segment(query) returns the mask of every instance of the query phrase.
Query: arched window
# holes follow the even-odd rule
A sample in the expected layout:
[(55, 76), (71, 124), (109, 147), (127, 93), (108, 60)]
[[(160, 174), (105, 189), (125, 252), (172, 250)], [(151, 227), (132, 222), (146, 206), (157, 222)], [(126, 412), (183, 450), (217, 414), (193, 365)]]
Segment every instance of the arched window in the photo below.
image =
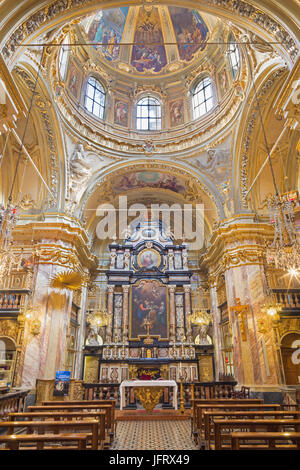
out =
[(69, 41), (69, 37), (67, 36), (66, 36), (60, 47), (58, 62), (60, 78), (64, 81), (66, 77), (69, 55), (70, 47), (67, 45)]
[(146, 97), (139, 100), (137, 104), (137, 130), (154, 131), (161, 130), (161, 105), (159, 101), (155, 98), (151, 97)]
[(228, 52), (231, 68), (233, 78), (235, 79), (238, 73), (238, 72), (240, 65), (240, 57), (238, 47), (236, 43), (230, 43), (228, 47)]
[(104, 118), (105, 102), (105, 92), (103, 87), (100, 82), (93, 77), (89, 77), (86, 87), (85, 96), (85, 107), (87, 110), (98, 118), (102, 119)]
[(199, 82), (193, 92), (192, 100), (193, 106), (193, 119), (197, 119), (202, 116), (209, 112), (213, 107), (213, 89), (211, 81), (209, 77), (206, 77)]

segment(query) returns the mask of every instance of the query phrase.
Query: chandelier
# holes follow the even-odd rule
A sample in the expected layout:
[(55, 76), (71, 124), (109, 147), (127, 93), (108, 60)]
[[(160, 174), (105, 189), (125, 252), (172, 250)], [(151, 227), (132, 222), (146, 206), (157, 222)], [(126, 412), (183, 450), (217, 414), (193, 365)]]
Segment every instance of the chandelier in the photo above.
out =
[(210, 324), (211, 320), (211, 318), (209, 314), (204, 310), (199, 309), (194, 307), (193, 312), (189, 317), (191, 323), (198, 326), (206, 325), (207, 326)]
[(292, 273), (296, 273), (300, 268), (300, 245), (297, 238), (296, 230), (294, 224), (294, 209), (298, 196), (295, 194), (287, 194), (279, 195), (277, 194), (268, 200), (268, 206), (270, 217), (270, 222), (274, 227), (274, 236), (273, 241), (267, 248), (266, 254), (268, 263), (275, 265), (276, 268), (282, 270)]
[(104, 327), (108, 326), (109, 320), (109, 316), (106, 310), (106, 308), (102, 308), (104, 309), (93, 311), (88, 313), (87, 320), (92, 326), (100, 327)]
[(270, 291), (269, 291), (267, 297), (266, 295), (265, 301), (261, 308), (262, 313), (266, 314), (273, 318), (274, 319), (278, 318), (279, 314), (280, 313), (282, 309), (282, 305), (278, 302), (275, 295)]
[(101, 296), (101, 289), (100, 292), (99, 305), (97, 309), (88, 312), (87, 316), (87, 320), (90, 324), (91, 326), (100, 327), (107, 327), (109, 323), (109, 317), (105, 304), (105, 296)]
[(248, 194), (257, 180), (266, 163), (269, 163), (274, 189), (274, 195), (268, 199), (268, 206), (270, 218), (270, 222), (274, 227), (274, 235), (273, 242), (266, 246), (266, 255), (267, 263), (274, 265), (278, 269), (287, 271), (293, 276), (297, 274), (300, 268), (300, 249), (294, 224), (294, 209), (295, 205), (298, 200), (298, 192), (279, 194), (272, 162), (271, 155), (279, 140), (279, 138), (271, 151), (269, 146), (265, 128), (259, 99), (257, 93), (250, 59), (247, 54), (248, 63), (258, 112), (267, 155), (266, 159), (253, 181), (250, 188), (247, 193)]

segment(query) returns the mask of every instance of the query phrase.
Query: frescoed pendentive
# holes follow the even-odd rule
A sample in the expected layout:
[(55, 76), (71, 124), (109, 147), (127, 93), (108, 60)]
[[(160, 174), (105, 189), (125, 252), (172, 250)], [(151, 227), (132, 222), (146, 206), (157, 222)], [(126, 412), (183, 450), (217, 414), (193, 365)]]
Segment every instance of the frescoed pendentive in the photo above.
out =
[(170, 6), (169, 10), (178, 44), (179, 54), (181, 60), (186, 61), (191, 61), (197, 51), (205, 49), (209, 31), (208, 28), (203, 19), (198, 11), (185, 8), (175, 7)]

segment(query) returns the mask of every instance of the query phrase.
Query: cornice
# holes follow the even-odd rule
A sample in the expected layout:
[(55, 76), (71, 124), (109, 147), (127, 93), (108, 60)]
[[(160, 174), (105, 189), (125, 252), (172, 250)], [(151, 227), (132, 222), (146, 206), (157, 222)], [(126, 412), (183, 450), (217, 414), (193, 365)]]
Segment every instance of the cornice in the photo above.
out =
[(221, 227), (214, 231), (210, 240), (210, 243), (205, 254), (201, 257), (201, 263), (211, 272), (223, 271), (231, 267), (238, 266), (242, 264), (261, 264), (265, 256), (265, 243), (272, 240), (273, 234), (273, 226), (263, 223), (234, 223), (226, 227)]
[(64, 257), (64, 253), (72, 258), (72, 254), (77, 257), (81, 265), (90, 268), (96, 268), (97, 264), (96, 256), (91, 255), (89, 238), (84, 228), (77, 222), (75, 218), (69, 218), (60, 214), (52, 214), (59, 220), (53, 221), (46, 220), (43, 222), (38, 222), (23, 224), (18, 224), (15, 228), (13, 233), (14, 241), (18, 244), (30, 245), (34, 251), (42, 251), (45, 255), (47, 259), (48, 253), (51, 259), (55, 259), (55, 255), (56, 251), (61, 253), (62, 260)]

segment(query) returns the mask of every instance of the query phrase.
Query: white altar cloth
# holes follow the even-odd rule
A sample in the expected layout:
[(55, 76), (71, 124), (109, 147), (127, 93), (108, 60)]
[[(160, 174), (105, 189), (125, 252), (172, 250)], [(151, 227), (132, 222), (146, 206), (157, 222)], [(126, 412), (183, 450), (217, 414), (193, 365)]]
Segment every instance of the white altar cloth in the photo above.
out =
[(120, 385), (120, 410), (122, 410), (125, 404), (124, 399), (125, 401), (125, 396), (124, 391), (125, 387), (152, 387), (150, 386), (157, 387), (170, 387), (174, 388), (173, 393), (173, 405), (176, 411), (178, 409), (177, 402), (177, 392), (178, 388), (177, 383), (173, 380), (124, 380)]

